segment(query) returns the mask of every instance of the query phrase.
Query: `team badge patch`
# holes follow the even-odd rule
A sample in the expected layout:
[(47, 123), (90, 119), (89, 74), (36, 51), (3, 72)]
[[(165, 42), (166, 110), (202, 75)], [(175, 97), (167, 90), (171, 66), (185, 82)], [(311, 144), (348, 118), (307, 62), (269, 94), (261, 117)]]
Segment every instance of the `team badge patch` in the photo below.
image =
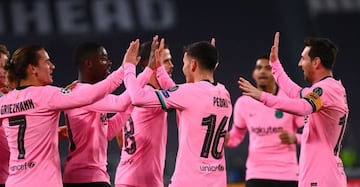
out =
[(60, 92), (63, 94), (67, 94), (71, 92), (71, 90), (70, 89), (62, 88)]
[(317, 87), (313, 89), (314, 94), (315, 93), (319, 96), (321, 96), (323, 92), (321, 87)]
[(171, 92), (175, 91), (180, 87), (176, 85), (176, 86), (169, 88), (168, 91)]
[(279, 119), (283, 117), (283, 112), (279, 110), (275, 110), (275, 116), (278, 120)]

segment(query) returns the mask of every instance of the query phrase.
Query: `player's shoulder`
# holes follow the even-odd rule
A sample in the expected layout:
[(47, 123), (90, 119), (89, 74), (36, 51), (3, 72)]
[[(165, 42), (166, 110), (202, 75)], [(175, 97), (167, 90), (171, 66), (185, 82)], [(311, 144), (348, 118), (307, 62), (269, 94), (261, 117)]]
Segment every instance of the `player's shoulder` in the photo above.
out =
[(258, 102), (258, 101), (249, 96), (244, 95), (240, 95), (242, 96), (239, 96), (236, 100), (235, 104), (239, 105), (240, 103), (240, 105), (245, 104), (255, 103)]
[(310, 91), (311, 91), (318, 94), (320, 96), (324, 94), (324, 93), (331, 94), (339, 93), (344, 93), (345, 91), (345, 89), (342, 84), (341, 81), (337, 80), (332, 77), (328, 77), (318, 82), (313, 84), (310, 89)]

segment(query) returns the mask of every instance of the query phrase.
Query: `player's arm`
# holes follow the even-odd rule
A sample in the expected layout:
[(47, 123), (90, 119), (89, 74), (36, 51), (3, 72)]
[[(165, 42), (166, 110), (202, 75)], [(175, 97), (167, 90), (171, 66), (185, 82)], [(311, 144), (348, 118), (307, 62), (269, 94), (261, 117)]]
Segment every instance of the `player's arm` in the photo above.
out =
[(147, 107), (159, 107), (161, 106), (158, 98), (156, 94), (156, 92), (146, 92), (140, 85), (138, 81), (135, 76), (135, 66), (129, 63), (125, 63), (124, 65), (125, 73), (125, 78), (124, 80), (125, 86), (128, 92), (131, 99), (132, 104), (136, 106)]
[(120, 132), (116, 135), (116, 139), (119, 147), (121, 150), (123, 146), (123, 133), (121, 129)]
[[(124, 71), (124, 80), (125, 86), (128, 92), (131, 99), (132, 104), (136, 106), (149, 107), (157, 107), (161, 106), (158, 98), (157, 97), (156, 92), (147, 92), (142, 88), (141, 87), (136, 77), (135, 65), (137, 64), (136, 62), (138, 57), (137, 56), (139, 45), (139, 40), (138, 40), (131, 42), (129, 47), (125, 55), (123, 63)], [(150, 60), (148, 61), (153, 61), (151, 59), (155, 49), (152, 47), (150, 55)], [(154, 37), (152, 46), (156, 45), (157, 39), (157, 37)], [(159, 55), (159, 51), (156, 51), (157, 55)]]
[(160, 66), (159, 68), (158, 66), (156, 73), (156, 77), (159, 83), (161, 88), (164, 89), (168, 89), (172, 87), (176, 86), (175, 82), (174, 82), (166, 71), (164, 67), (165, 66)]
[(280, 33), (276, 31), (274, 38), (274, 42), (269, 56), (270, 60), (270, 64), (272, 68), (272, 72), (276, 82), (287, 95), (292, 98), (296, 98), (300, 97), (299, 92), (300, 94), (301, 87), (299, 86), (291, 80), (285, 72), (280, 62), (278, 55), (279, 45), (279, 41)]
[(46, 94), (45, 98), (56, 98), (47, 100), (49, 109), (54, 110), (59, 110), (71, 108), (79, 107), (90, 104), (99, 100), (108, 94), (114, 91), (121, 83), (123, 79), (123, 68), (119, 68), (119, 69), (115, 71), (111, 74), (104, 80), (92, 85), (85, 85), (78, 89), (73, 90), (68, 93), (64, 93), (59, 90), (59, 88), (51, 86), (46, 86), (47, 90), (42, 94)]
[(234, 123), (233, 123), (232, 127), (227, 136), (227, 140), (225, 145), (228, 147), (235, 147), (237, 146), (243, 141), (247, 131), (246, 124), (241, 112), (244, 109), (240, 108), (243, 107), (242, 104), (238, 98), (234, 106), (233, 119)]
[(131, 101), (129, 96), (127, 92), (126, 91), (119, 95), (117, 95), (111, 94), (107, 95), (102, 99), (89, 105), (82, 107), (82, 108), (90, 111), (101, 112), (109, 113), (110, 112), (123, 112), (127, 110), (130, 106), (131, 105)]
[(247, 129), (245, 128), (240, 128), (235, 125), (233, 125), (233, 126), (229, 133), (228, 133), (226, 142), (225, 146), (228, 147), (235, 147), (239, 145), (244, 139), (245, 135), (247, 131)]
[(121, 129), (123, 128), (126, 123), (126, 122), (129, 118), (134, 107), (132, 106), (131, 106), (124, 112), (120, 112), (111, 117), (108, 121), (108, 131), (107, 136), (108, 140), (110, 140), (114, 138), (114, 136), (117, 136), (120, 132), (121, 134)]
[(272, 73), (277, 84), (286, 94), (287, 95), (292, 98), (299, 98), (300, 96), (300, 92), (302, 88), (296, 84), (296, 83), (291, 80), (284, 70), (279, 60), (271, 63), (272, 69)]
[[(88, 110), (100, 112), (123, 112), (127, 110), (131, 104), (131, 101), (129, 96), (126, 90), (122, 93), (123, 94), (117, 95), (109, 94), (102, 99), (90, 105), (85, 106), (84, 108)], [(152, 69), (147, 67), (143, 72), (139, 74), (137, 78), (139, 83), (141, 87), (144, 87), (150, 78), (153, 72), (153, 70)]]
[(240, 78), (239, 82), (239, 88), (244, 92), (242, 93), (262, 102), (267, 106), (286, 112), (297, 115), (302, 116), (308, 115), (321, 109), (322, 107), (322, 102), (320, 96), (313, 92), (311, 92), (304, 96), (304, 98), (295, 99), (291, 98), (275, 96), (269, 93), (263, 92), (254, 87), (250, 82), (243, 78)]
[(262, 93), (260, 99), (261, 102), (270, 107), (278, 109), (283, 111), (286, 112), (297, 115), (302, 116), (308, 115), (321, 109), (323, 105), (323, 103), (319, 95), (313, 92), (310, 92), (302, 98), (296, 99), (281, 97), (275, 96), (271, 94), (263, 92)]

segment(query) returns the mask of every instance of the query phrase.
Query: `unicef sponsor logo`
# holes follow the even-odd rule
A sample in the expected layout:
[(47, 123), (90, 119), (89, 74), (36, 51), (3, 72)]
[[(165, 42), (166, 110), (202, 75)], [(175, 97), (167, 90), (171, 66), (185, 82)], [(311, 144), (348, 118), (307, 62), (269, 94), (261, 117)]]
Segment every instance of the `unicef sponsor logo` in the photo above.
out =
[(27, 169), (33, 169), (31, 168), (35, 167), (36, 163), (32, 161), (28, 162), (26, 162), (22, 164), (11, 166), (10, 165), (10, 170), (13, 171), (23, 171)]
[(215, 166), (209, 165), (204, 165), (200, 166), (200, 170), (206, 172), (212, 172), (219, 171), (221, 172), (225, 170), (225, 167), (222, 165), (220, 164)]

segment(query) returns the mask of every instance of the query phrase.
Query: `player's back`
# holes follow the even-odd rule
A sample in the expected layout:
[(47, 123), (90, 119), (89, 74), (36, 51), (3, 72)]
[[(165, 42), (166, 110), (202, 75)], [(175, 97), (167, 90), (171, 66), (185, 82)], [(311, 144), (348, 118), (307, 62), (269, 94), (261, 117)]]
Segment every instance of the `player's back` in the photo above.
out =
[(231, 99), (229, 93), (221, 83), (213, 84), (207, 81), (184, 84), (176, 87), (178, 89), (170, 89), (167, 105), (171, 107), (171, 105), (176, 108), (178, 112), (179, 146), (175, 169), (172, 180), (171, 186), (226, 186), (226, 172), (225, 157), (223, 149), (225, 137), (232, 111)]
[(60, 161), (58, 149), (58, 139), (57, 128), (59, 117), (59, 111), (53, 110), (49, 110), (48, 102), (53, 95), (52, 93), (60, 90), (53, 87), (37, 87), (31, 86), (18, 90), (14, 90), (1, 98), (1, 116), (6, 134), (10, 150), (9, 175), (6, 185), (10, 187), (21, 186), (62, 186), (60, 168)]
[[(163, 175), (165, 164), (166, 145), (167, 137), (167, 112), (158, 107), (159, 108), (143, 107), (135, 107), (131, 113), (131, 117), (127, 122), (123, 130), (124, 144), (122, 149), (121, 156), (116, 173), (115, 184), (120, 184), (132, 186), (150, 186), (152, 187), (163, 186)], [(143, 88), (148, 92), (154, 92), (154, 87), (147, 85)]]

